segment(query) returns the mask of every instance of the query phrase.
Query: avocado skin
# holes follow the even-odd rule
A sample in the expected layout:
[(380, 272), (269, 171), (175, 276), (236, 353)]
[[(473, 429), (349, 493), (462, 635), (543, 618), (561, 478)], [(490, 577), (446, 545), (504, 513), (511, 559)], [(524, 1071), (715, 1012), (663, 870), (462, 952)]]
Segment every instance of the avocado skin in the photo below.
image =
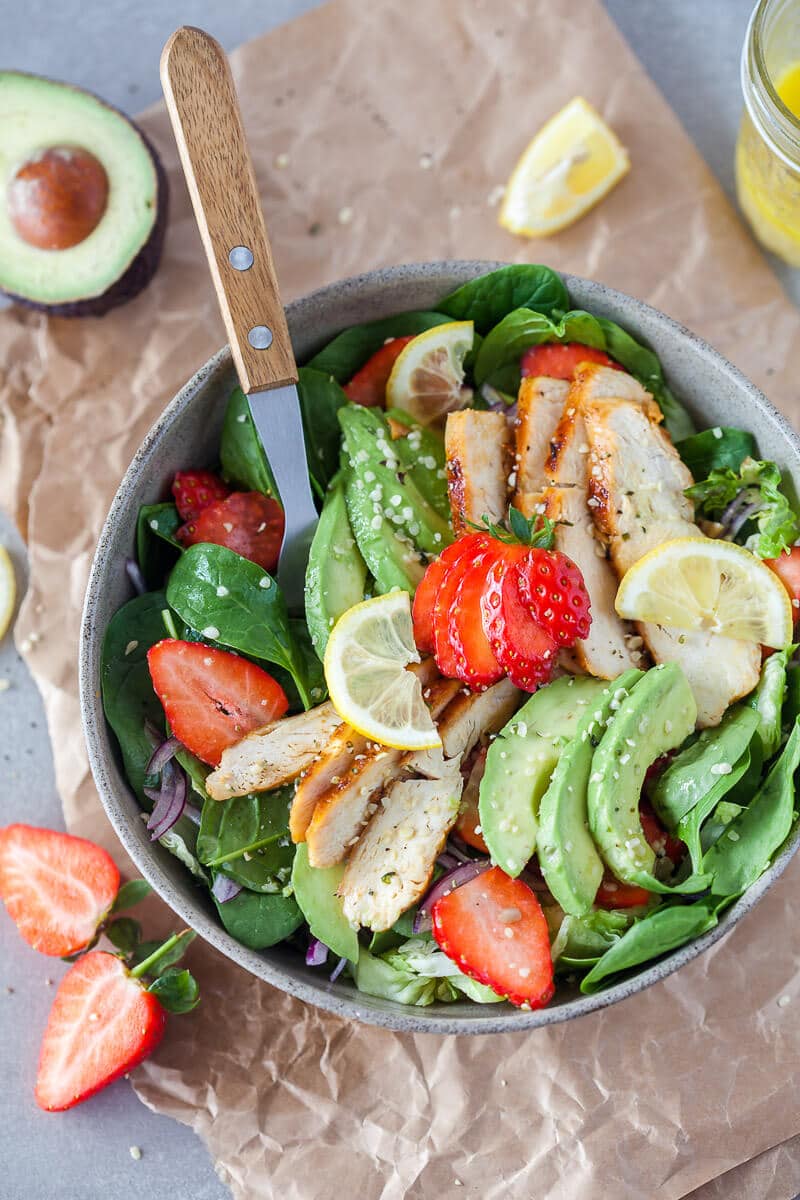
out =
[[(150, 140), (137, 124), (123, 112), (92, 92), (61, 82), (60, 87), (87, 92), (100, 104), (121, 118), (135, 130), (151, 157), (157, 178), (156, 216), (148, 238), (123, 274), (105, 292), (93, 297), (52, 304), (36, 301), (20, 294), (0, 289), (0, 293), (21, 306), (53, 316), (70, 317), (101, 316), (135, 298), (150, 282), (160, 264), (167, 226), (169, 202), (169, 184), (160, 156)], [(20, 72), (29, 76), (51, 82), (47, 77)]]

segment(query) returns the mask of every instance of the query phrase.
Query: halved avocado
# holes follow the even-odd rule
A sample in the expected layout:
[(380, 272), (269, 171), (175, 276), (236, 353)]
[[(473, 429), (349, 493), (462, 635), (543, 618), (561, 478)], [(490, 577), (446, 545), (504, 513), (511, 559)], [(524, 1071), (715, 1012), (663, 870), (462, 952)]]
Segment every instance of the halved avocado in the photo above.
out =
[(100, 315), (136, 296), (152, 278), (160, 259), (166, 222), (168, 184), (159, 158), (143, 133), (124, 114), (82, 89), (36, 76), (3, 70), (0, 74), (0, 289), (18, 302), (62, 316)]

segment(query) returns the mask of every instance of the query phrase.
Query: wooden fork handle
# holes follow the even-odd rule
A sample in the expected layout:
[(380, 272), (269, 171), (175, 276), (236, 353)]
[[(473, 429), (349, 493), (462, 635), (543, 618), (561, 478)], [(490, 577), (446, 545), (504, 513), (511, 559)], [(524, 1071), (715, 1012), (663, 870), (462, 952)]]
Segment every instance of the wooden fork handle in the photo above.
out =
[(246, 393), (297, 382), (297, 372), (235, 88), (227, 57), (217, 41), (200, 29), (188, 26), (177, 29), (165, 46), (161, 60), (161, 81), (183, 168), (241, 384)]

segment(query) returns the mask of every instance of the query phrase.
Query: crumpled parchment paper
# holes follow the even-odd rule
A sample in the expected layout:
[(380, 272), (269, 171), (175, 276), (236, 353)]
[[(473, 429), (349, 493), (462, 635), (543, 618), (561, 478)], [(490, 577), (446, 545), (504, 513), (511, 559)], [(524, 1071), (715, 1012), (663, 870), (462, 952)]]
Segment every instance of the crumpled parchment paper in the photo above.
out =
[[(350, 273), (390, 263), (448, 257), (540, 261), (612, 284), (660, 307), (700, 333), (743, 368), (790, 417), (798, 418), (800, 320), (687, 137), (597, 2), (582, 0), (577, 14), (542, 0), (339, 0), (236, 51), (233, 63), (285, 299)], [(601, 1013), (529, 1034), (466, 1039), (398, 1035), (328, 1017), (262, 984), (199, 944), (190, 953), (204, 996), (195, 1014), (172, 1021), (161, 1050), (133, 1076), (143, 1102), (190, 1125), (203, 1137), (236, 1197), (333, 1200), (344, 1191), (367, 1200), (455, 1196), (521, 1200), (646, 1200), (788, 1199), (799, 1187), (800, 926), (795, 915), (800, 863), (795, 863), (749, 917), (706, 955), (660, 985)], [(152, 286), (132, 304), (99, 320), (51, 320), (16, 308), (0, 315), (0, 499), (28, 532), (33, 577), (16, 636), (44, 694), (67, 823), (123, 857), (88, 775), (77, 704), (76, 652), (81, 602), (95, 541), (116, 486), (149, 425), (182, 383), (224, 340), (165, 113), (159, 106), (141, 120), (165, 160), (173, 189), (165, 260)], [(498, 191), (533, 131), (578, 91), (600, 108), (632, 153), (633, 172), (590, 216), (554, 239), (526, 244), (496, 226)], [(156, 922), (167, 928), (171, 916), (159, 903)]]

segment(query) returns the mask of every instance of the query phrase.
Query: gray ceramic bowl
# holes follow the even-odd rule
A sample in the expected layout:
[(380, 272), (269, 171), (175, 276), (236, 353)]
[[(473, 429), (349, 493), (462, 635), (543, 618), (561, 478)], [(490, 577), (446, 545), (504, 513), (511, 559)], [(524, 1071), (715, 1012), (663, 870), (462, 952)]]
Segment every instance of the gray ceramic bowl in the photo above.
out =
[[(162, 498), (176, 469), (216, 459), (224, 407), (235, 378), (227, 346), (206, 363), (175, 397), (145, 439), (124, 478), (101, 533), (87, 591), (80, 647), (80, 694), (89, 758), (101, 799), (118, 836), (142, 874), (181, 919), (234, 962), (278, 988), (339, 1015), (403, 1031), (427, 1031), (441, 1034), (508, 1032), (560, 1022), (607, 1006), (649, 986), (691, 960), (724, 935), (748, 912), (783, 871), (800, 841), (800, 830), (773, 865), (725, 915), (715, 929), (626, 981), (588, 998), (562, 984), (549, 1008), (525, 1013), (506, 1004), (488, 1006), (466, 1003), (411, 1008), (359, 993), (347, 979), (329, 984), (323, 973), (307, 968), (296, 951), (282, 945), (260, 953), (245, 948), (225, 932), (208, 898), (174, 857), (148, 839), (137, 803), (123, 776), (117, 748), (103, 715), (99, 686), (101, 643), (110, 617), (132, 595), (123, 562), (133, 549), (138, 506)], [(696, 336), (649, 306), (599, 284), (568, 276), (567, 282), (574, 305), (617, 321), (658, 352), (671, 386), (704, 426), (723, 424), (745, 427), (757, 435), (761, 454), (787, 469), (800, 493), (800, 440), (762, 394), (736, 369)], [(329, 286), (289, 305), (287, 315), (296, 355), (302, 363), (342, 328), (410, 309), (430, 309), (454, 287), (501, 264), (480, 262), (441, 262), (380, 270)]]

